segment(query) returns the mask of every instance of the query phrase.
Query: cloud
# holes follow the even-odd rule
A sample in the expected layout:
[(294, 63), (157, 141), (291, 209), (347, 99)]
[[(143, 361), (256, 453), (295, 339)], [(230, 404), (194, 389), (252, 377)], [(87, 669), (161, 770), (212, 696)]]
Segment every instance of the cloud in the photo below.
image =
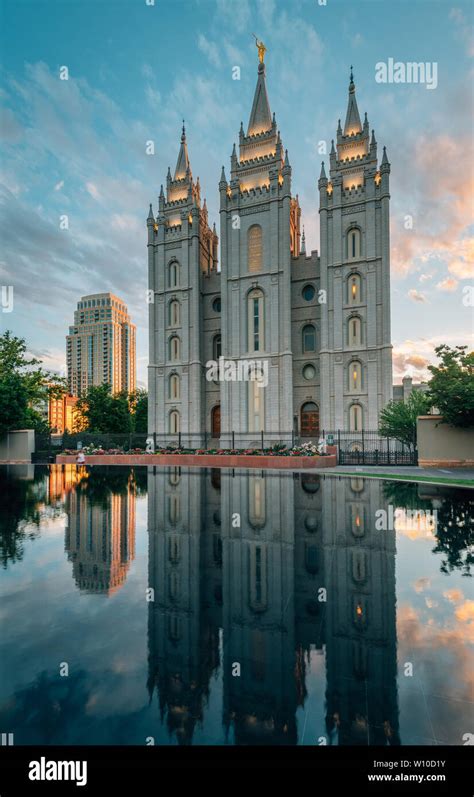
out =
[(62, 180), (55, 184), (54, 189), (56, 191), (58, 191), (62, 189), (64, 185), (64, 180)]
[(208, 39), (201, 32), (198, 36), (198, 47), (201, 52), (206, 56), (212, 65), (218, 67), (220, 64), (220, 59), (219, 50), (216, 44)]
[(413, 587), (416, 593), (421, 593), (427, 589), (431, 586), (431, 581), (428, 577), (424, 577), (419, 579), (414, 583)]
[(455, 291), (458, 286), (458, 281), (452, 278), (446, 278), (435, 285), (438, 290), (447, 292), (451, 292)]
[(87, 182), (86, 184), (86, 188), (88, 192), (94, 199), (98, 199), (100, 198), (100, 194), (98, 189), (96, 185), (95, 184), (91, 182)]
[(409, 290), (407, 295), (414, 301), (422, 303), (426, 303), (428, 301), (427, 300), (426, 296), (415, 289), (410, 289), (412, 290)]

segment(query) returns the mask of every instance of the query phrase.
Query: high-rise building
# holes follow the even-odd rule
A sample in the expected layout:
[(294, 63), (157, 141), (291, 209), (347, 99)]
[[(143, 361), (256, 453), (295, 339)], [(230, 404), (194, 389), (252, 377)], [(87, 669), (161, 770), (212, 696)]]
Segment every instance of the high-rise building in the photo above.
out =
[(77, 397), (67, 394), (65, 391), (61, 396), (55, 395), (49, 397), (48, 408), (48, 419), (49, 425), (53, 431), (63, 434), (66, 430), (70, 432), (74, 431), (74, 411), (77, 401)]
[(131, 321), (127, 308), (123, 301), (110, 292), (84, 296), (79, 300), (74, 316), (74, 323), (70, 328), (67, 337), (67, 357), (68, 389), (73, 396), (80, 396), (92, 385), (110, 384), (113, 393), (125, 390), (130, 392), (136, 389), (136, 327)]
[[(312, 437), (321, 429), (376, 430), (380, 411), (392, 397), (392, 373), (390, 325), (389, 162), (384, 146), (381, 160), (367, 116), (360, 120), (352, 71), (350, 75), (345, 123), (340, 122), (330, 150), (328, 174), (323, 163), (318, 184), (321, 250), (306, 253), (304, 231), (300, 231), (300, 205), (292, 187), (292, 168), (267, 96), (264, 50), (260, 48), (256, 89), (246, 131), (241, 123), (238, 144), (233, 147), (229, 180), (223, 167), (219, 184), (220, 204), (221, 268), (217, 268), (217, 237), (215, 227), (211, 229), (199, 182), (193, 178), (184, 127), (174, 176), (168, 169), (166, 192), (161, 188), (157, 216), (151, 206), (147, 221), (148, 237), (149, 285), (155, 300), (150, 304), (149, 433), (208, 433), (228, 445), (230, 430), (240, 433), (297, 433)], [(239, 378), (210, 379), (206, 364), (222, 356), (238, 373), (245, 373), (245, 363), (259, 359), (268, 369), (267, 385)]]

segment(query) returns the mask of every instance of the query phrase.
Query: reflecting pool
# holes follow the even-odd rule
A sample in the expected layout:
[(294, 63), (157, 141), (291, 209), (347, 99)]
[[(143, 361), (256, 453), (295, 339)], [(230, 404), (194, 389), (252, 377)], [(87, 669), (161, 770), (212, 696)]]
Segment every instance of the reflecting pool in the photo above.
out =
[(358, 745), (463, 744), (463, 735), (472, 730), (473, 703), (471, 647), (474, 636), (472, 491), (421, 484), (299, 473), (170, 468), (51, 466), (4, 466), (0, 468), (0, 731), (14, 734), (14, 744), (248, 744)]

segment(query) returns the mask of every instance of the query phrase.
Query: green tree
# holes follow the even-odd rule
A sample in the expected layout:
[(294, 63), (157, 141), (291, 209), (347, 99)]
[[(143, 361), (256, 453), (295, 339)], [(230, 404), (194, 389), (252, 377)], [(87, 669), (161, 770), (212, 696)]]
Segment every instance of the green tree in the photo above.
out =
[(109, 384), (89, 387), (86, 393), (79, 398), (75, 408), (80, 427), (87, 432), (116, 433), (128, 433), (132, 431), (132, 420), (130, 399), (128, 393), (124, 391), (113, 395)]
[(134, 414), (134, 430), (138, 433), (147, 433), (148, 423), (148, 393), (144, 390), (140, 390), (135, 393)]
[(419, 415), (423, 415), (427, 413), (431, 405), (430, 400), (427, 395), (414, 389), (409, 396), (406, 402), (392, 400), (387, 405), (380, 413), (379, 426), (379, 433), (385, 437), (392, 437), (413, 448), (416, 448), (417, 432), (416, 422)]
[(443, 422), (456, 427), (469, 427), (474, 426), (474, 352), (467, 353), (467, 346), (457, 346), (453, 348), (442, 344), (434, 349), (440, 361), (439, 365), (427, 367), (432, 375), (429, 385), (429, 393), (431, 405), (436, 407), (443, 418)]
[(40, 405), (48, 402), (49, 394), (65, 389), (65, 380), (43, 369), (40, 360), (34, 357), (28, 357), (26, 353), (26, 341), (13, 335), (10, 331), (6, 331), (0, 338), (0, 435), (4, 435), (8, 430), (27, 428), (45, 432), (49, 429), (48, 424), (41, 412)]

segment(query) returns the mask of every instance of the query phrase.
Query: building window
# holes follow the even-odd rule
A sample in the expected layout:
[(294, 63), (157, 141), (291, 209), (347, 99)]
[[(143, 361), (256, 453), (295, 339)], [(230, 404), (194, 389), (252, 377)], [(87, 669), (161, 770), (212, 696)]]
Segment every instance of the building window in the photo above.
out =
[(222, 346), (221, 345), (221, 336), (222, 335), (218, 334), (214, 336), (213, 341), (213, 358), (216, 362), (217, 361), (221, 355)]
[(303, 376), (305, 380), (310, 381), (314, 379), (316, 375), (316, 371), (315, 367), (311, 364), (308, 364), (304, 366), (303, 371)]
[(180, 497), (178, 493), (174, 493), (168, 496), (168, 519), (171, 524), (175, 525), (179, 522), (180, 518)]
[(347, 281), (348, 291), (348, 298), (347, 300), (349, 304), (359, 304), (361, 301), (361, 278), (359, 274), (350, 274)]
[(347, 237), (348, 253), (348, 260), (361, 258), (361, 237), (360, 230), (356, 228), (349, 230)]
[(252, 225), (248, 231), (247, 243), (248, 255), (248, 271), (252, 273), (262, 271), (263, 256), (262, 235), (262, 228), (258, 225)]
[(172, 374), (169, 379), (169, 399), (180, 399), (180, 377), (176, 374)]
[(176, 361), (180, 359), (180, 339), (176, 336), (172, 336), (169, 341), (169, 356), (171, 361)]
[(256, 432), (264, 431), (264, 401), (265, 389), (262, 385), (261, 381), (255, 379), (248, 382), (248, 392), (249, 398), (248, 402), (249, 408), (249, 431)]
[(249, 551), (250, 567), (250, 575), (249, 582), (250, 592), (249, 601), (251, 609), (258, 612), (265, 611), (267, 605), (266, 548), (261, 544), (252, 544)]
[(361, 431), (363, 427), (363, 418), (362, 407), (357, 404), (352, 404), (349, 410), (349, 421), (350, 431)]
[(177, 261), (174, 261), (169, 264), (169, 287), (178, 287), (179, 283), (179, 265)]
[(249, 523), (255, 528), (259, 529), (264, 527), (266, 520), (265, 495), (265, 479), (260, 476), (249, 475)]
[(313, 300), (315, 296), (315, 291), (316, 293), (314, 286), (310, 284), (307, 285), (303, 287), (302, 294), (303, 298), (308, 302)]
[(168, 550), (169, 556), (169, 561), (175, 564), (179, 562), (180, 556), (180, 546), (179, 535), (173, 534), (169, 539), (169, 546)]
[(361, 320), (359, 316), (354, 316), (349, 318), (348, 323), (348, 342), (350, 346), (356, 346), (361, 345), (362, 341), (362, 335)]
[(172, 300), (169, 305), (169, 324), (172, 326), (178, 326), (180, 323), (180, 303), (176, 300)]
[(214, 312), (219, 313), (221, 312), (221, 299), (222, 298), (218, 297), (213, 300), (212, 305)]
[(354, 361), (349, 364), (349, 388), (350, 392), (360, 392), (362, 385), (362, 370), (361, 363), (357, 361)]
[(260, 290), (256, 289), (249, 293), (248, 298), (248, 346), (249, 352), (258, 352), (264, 350), (264, 299), (263, 294)]
[(172, 434), (178, 434), (180, 431), (180, 420), (179, 411), (174, 410), (170, 413), (169, 420), (169, 432)]
[(302, 333), (303, 349), (303, 353), (310, 352), (314, 352), (316, 349), (316, 332), (315, 328), (312, 324), (308, 324), (303, 327)]

